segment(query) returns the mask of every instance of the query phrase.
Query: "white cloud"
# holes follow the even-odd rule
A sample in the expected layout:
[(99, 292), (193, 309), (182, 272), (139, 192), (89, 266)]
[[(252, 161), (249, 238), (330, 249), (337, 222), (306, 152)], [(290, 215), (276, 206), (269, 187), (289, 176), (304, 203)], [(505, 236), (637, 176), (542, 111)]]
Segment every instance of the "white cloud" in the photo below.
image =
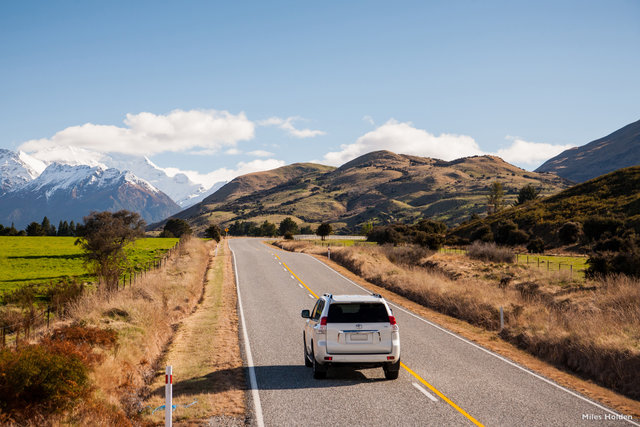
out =
[(165, 168), (161, 168), (170, 176), (174, 176), (179, 173), (186, 175), (192, 181), (208, 188), (221, 181), (229, 181), (238, 176), (250, 173), (274, 169), (285, 165), (285, 161), (274, 159), (258, 159), (248, 162), (241, 162), (237, 163), (235, 168), (221, 168), (205, 174), (196, 171), (188, 170), (183, 170), (171, 167)]
[(165, 152), (180, 152), (199, 148), (208, 153), (214, 153), (226, 146), (234, 147), (238, 141), (249, 140), (254, 137), (255, 124), (247, 118), (243, 112), (235, 115), (226, 111), (208, 110), (174, 110), (164, 116), (146, 112), (135, 114), (127, 114), (124, 123), (125, 127), (87, 123), (83, 125), (69, 127), (48, 138), (26, 141), (18, 149), (34, 154), (44, 151), (54, 151), (59, 148), (68, 146), (105, 153), (118, 153), (148, 156)]
[(547, 160), (570, 148), (575, 147), (575, 145), (565, 144), (567, 145), (557, 145), (546, 143), (529, 142), (517, 137), (507, 136), (506, 139), (511, 140), (511, 145), (506, 148), (499, 149), (496, 154), (508, 162), (514, 164), (532, 169), (538, 166)]
[(275, 154), (273, 153), (268, 151), (262, 150), (253, 150), (255, 151), (250, 151), (245, 154), (247, 154), (252, 156), (261, 157), (267, 157), (272, 156)]
[(366, 116), (363, 116), (362, 120), (368, 123), (373, 126), (375, 126), (375, 122), (373, 118), (369, 115), (364, 115)]
[(227, 150), (226, 149), (225, 154), (230, 155), (238, 155), (242, 154), (242, 151), (238, 150), (240, 149), (233, 148), (231, 148)]
[(451, 160), (472, 155), (484, 154), (472, 137), (464, 135), (449, 134), (433, 135), (424, 130), (415, 128), (410, 122), (401, 122), (391, 119), (384, 124), (358, 138), (355, 143), (342, 145), (340, 151), (326, 153), (324, 157), (324, 162), (337, 166), (369, 152), (379, 150), (387, 150), (397, 153)]
[(299, 117), (294, 116), (284, 119), (277, 117), (273, 117), (263, 120), (259, 121), (258, 124), (262, 126), (276, 126), (286, 131), (291, 135), (297, 138), (308, 138), (326, 134), (326, 132), (320, 130), (302, 129), (296, 129), (292, 122), (303, 120)]

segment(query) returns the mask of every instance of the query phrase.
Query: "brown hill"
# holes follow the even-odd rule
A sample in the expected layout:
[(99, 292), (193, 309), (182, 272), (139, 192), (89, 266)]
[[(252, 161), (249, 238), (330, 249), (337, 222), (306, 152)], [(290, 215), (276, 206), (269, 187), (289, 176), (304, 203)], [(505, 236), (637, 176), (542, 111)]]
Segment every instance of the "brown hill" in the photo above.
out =
[(549, 160), (539, 167), (535, 172), (552, 172), (560, 176), (575, 182), (583, 182), (619, 169), (632, 166), (640, 165), (640, 119), (600, 139), (591, 142), (583, 146), (570, 149)]
[(447, 162), (442, 160), (397, 154), (386, 151), (376, 151), (357, 158), (338, 168), (308, 163), (291, 165), (269, 171), (246, 175), (236, 178), (199, 204), (174, 216), (185, 219), (199, 230), (214, 222), (227, 225), (237, 220), (278, 222), (289, 215), (300, 224), (316, 225), (324, 221), (332, 222), (335, 228), (345, 231), (356, 231), (359, 225), (370, 220), (411, 222), (424, 217), (429, 217), (444, 221), (452, 225), (467, 219), (474, 213), (485, 213), (486, 199), (492, 182), (499, 181), (504, 185), (507, 203), (514, 201), (520, 188), (527, 184), (533, 184), (545, 195), (553, 194), (568, 186), (568, 182), (552, 174), (542, 174), (526, 171), (493, 156), (475, 156)]

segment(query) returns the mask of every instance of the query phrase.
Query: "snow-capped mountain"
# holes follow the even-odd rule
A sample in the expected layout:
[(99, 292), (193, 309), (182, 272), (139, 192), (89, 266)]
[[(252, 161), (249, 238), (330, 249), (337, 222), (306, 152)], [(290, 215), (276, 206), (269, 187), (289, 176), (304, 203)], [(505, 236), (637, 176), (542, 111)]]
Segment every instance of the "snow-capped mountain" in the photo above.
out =
[(73, 220), (77, 222), (92, 211), (113, 210), (125, 209), (137, 212), (149, 223), (161, 220), (177, 212), (180, 208), (171, 198), (146, 181), (137, 177), (132, 173), (102, 166), (72, 165), (52, 163), (38, 176), (9, 190), (0, 196), (0, 223), (6, 224), (15, 223), (16, 228), (23, 228), (32, 221), (39, 221), (46, 215), (54, 225), (60, 220)]
[(37, 154), (38, 158), (47, 163), (56, 162), (71, 165), (77, 165), (100, 166), (104, 168), (113, 168), (123, 171), (129, 171), (138, 177), (147, 181), (170, 197), (183, 209), (199, 202), (225, 184), (226, 182), (215, 183), (210, 189), (193, 181), (183, 173), (170, 173), (166, 170), (156, 165), (149, 158), (120, 154), (104, 154), (81, 148), (68, 146), (68, 147), (39, 151)]
[(25, 184), (34, 179), (42, 173), (46, 166), (43, 162), (34, 158), (23, 152), (14, 152), (10, 150), (0, 149), (0, 195), (17, 188)]

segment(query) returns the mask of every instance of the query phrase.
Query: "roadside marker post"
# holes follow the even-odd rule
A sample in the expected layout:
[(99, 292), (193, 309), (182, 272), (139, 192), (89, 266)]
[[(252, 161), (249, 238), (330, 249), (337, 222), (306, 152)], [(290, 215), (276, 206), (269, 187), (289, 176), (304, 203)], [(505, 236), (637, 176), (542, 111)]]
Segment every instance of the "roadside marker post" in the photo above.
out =
[(165, 385), (165, 427), (172, 427), (172, 384), (173, 380), (172, 375), (172, 366), (166, 366)]
[(327, 251), (327, 255), (329, 260), (331, 259), (330, 254), (330, 247), (328, 247)]
[(504, 307), (500, 306), (500, 330), (501, 332), (504, 328), (504, 317), (503, 308)]

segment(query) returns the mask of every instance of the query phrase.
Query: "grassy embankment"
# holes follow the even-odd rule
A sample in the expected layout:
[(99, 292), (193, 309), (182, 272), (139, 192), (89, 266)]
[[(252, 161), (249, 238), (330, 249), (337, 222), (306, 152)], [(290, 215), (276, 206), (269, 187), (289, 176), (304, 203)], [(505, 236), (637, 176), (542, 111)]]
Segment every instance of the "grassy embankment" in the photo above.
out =
[[(175, 421), (203, 422), (211, 422), (227, 425), (243, 425), (245, 417), (245, 381), (239, 344), (237, 306), (237, 297), (231, 261), (231, 253), (225, 240), (220, 246), (211, 268), (208, 272), (203, 299), (194, 313), (182, 322), (164, 358), (164, 364), (173, 366), (175, 384), (173, 388), (174, 404), (178, 405), (174, 416)], [(158, 376), (150, 387), (152, 392), (146, 403), (150, 408), (156, 408), (164, 404), (164, 376)], [(146, 419), (156, 423), (163, 422), (164, 413), (158, 410), (155, 414), (145, 411)]]
[[(81, 247), (74, 245), (76, 237), (14, 237), (0, 236), (0, 293), (14, 290), (26, 284), (41, 284), (45, 285), (67, 279), (89, 282), (96, 279), (87, 270), (83, 260)], [(127, 256), (130, 266), (139, 270), (145, 265), (163, 254), (176, 244), (179, 239), (159, 238), (147, 238), (138, 240), (127, 248)]]
[[(587, 282), (569, 277), (568, 271), (548, 272), (520, 264), (489, 263), (473, 260), (458, 254), (433, 254), (400, 247), (354, 247), (332, 250), (332, 259), (371, 283), (385, 288), (427, 307), (497, 333), (502, 338), (546, 361), (590, 379), (637, 400), (640, 398), (640, 281), (622, 277)], [(310, 247), (301, 242), (280, 242), (284, 248), (322, 253), (319, 248)], [(499, 307), (505, 310), (505, 329), (499, 332)]]

